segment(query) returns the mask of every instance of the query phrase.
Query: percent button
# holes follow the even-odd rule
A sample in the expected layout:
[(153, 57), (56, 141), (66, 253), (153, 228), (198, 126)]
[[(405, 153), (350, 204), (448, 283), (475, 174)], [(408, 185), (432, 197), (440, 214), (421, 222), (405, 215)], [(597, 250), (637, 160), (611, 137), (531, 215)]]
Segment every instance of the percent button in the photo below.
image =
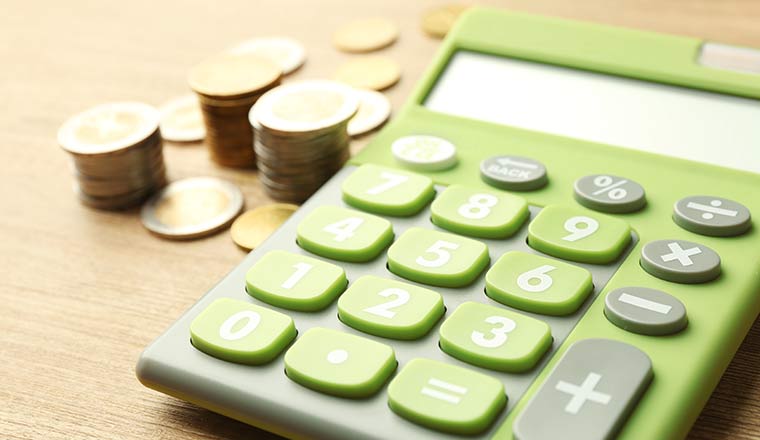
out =
[(646, 203), (645, 192), (642, 186), (633, 180), (613, 175), (599, 174), (582, 177), (574, 183), (574, 197), (582, 205), (593, 210), (610, 213), (627, 213), (637, 211), (644, 207)]

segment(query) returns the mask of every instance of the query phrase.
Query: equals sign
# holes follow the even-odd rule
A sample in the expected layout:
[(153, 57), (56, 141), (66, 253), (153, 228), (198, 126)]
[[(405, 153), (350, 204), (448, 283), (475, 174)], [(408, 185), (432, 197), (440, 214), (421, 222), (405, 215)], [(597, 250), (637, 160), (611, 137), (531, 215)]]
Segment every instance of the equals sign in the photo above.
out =
[(468, 392), (467, 388), (453, 384), (434, 378), (430, 378), (426, 384), (436, 388), (431, 388), (426, 386), (421, 389), (421, 394), (456, 405), (461, 401), (461, 396), (464, 396)]

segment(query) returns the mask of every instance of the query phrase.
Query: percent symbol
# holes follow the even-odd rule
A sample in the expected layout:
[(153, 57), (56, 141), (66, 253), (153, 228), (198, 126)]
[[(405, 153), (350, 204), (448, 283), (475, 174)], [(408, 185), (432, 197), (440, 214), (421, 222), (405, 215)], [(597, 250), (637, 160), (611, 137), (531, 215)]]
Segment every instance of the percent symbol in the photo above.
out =
[(596, 187), (601, 188), (593, 193), (593, 195), (599, 195), (607, 192), (607, 196), (612, 200), (619, 200), (625, 198), (628, 193), (626, 189), (620, 187), (628, 182), (628, 180), (623, 179), (616, 181), (611, 177), (603, 175), (595, 177), (593, 182)]

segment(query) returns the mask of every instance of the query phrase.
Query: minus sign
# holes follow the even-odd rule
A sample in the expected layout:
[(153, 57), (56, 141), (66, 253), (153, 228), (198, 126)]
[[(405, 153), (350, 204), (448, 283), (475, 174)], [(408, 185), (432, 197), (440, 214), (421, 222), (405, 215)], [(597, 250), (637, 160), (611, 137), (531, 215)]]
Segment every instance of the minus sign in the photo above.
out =
[(627, 293), (622, 293), (619, 298), (619, 301), (625, 303), (641, 308), (662, 314), (668, 314), (672, 307), (668, 305), (663, 304), (648, 300), (637, 296), (631, 295)]

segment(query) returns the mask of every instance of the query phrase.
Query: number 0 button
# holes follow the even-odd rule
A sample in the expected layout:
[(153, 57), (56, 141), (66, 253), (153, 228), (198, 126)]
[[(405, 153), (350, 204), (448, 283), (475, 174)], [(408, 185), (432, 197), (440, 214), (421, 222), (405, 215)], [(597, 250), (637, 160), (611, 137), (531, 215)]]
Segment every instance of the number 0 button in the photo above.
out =
[(435, 193), (432, 180), (424, 176), (400, 170), (382, 167), (370, 164), (365, 164), (355, 170), (342, 184), (343, 199), (349, 204), (359, 209), (384, 215), (403, 216), (413, 215), (420, 211), (433, 197)]
[(579, 262), (599, 264), (609, 263), (617, 259), (631, 240), (630, 229), (627, 223), (619, 219), (605, 215), (565, 206), (548, 206), (542, 210), (530, 224), (528, 242), (530, 246), (544, 253), (560, 258)]
[(369, 261), (378, 255), (393, 239), (393, 231), (390, 222), (379, 217), (348, 209), (332, 206), (319, 206), (310, 213), (306, 218), (302, 220), (297, 229), (297, 241), (301, 247), (315, 254), (338, 260), (357, 262)]
[(388, 249), (388, 266), (391, 272), (410, 280), (432, 285), (447, 287), (460, 287), (472, 283), (488, 264), (489, 258), (487, 247), (481, 242), (452, 234), (415, 227), (404, 232), (394, 244)]
[(516, 232), (529, 216), (527, 202), (523, 198), (506, 193), (499, 193), (492, 191), (477, 190), (458, 185), (452, 185), (436, 198), (431, 207), (431, 214), (433, 223), (440, 227), (456, 233), (477, 237), (490, 238), (504, 238), (510, 236)]
[(292, 319), (286, 315), (242, 301), (225, 298), (215, 300), (197, 316), (190, 326), (191, 342), (196, 348), (214, 357), (232, 362), (248, 364), (262, 364), (270, 361), (280, 353), (296, 336), (296, 330)]

